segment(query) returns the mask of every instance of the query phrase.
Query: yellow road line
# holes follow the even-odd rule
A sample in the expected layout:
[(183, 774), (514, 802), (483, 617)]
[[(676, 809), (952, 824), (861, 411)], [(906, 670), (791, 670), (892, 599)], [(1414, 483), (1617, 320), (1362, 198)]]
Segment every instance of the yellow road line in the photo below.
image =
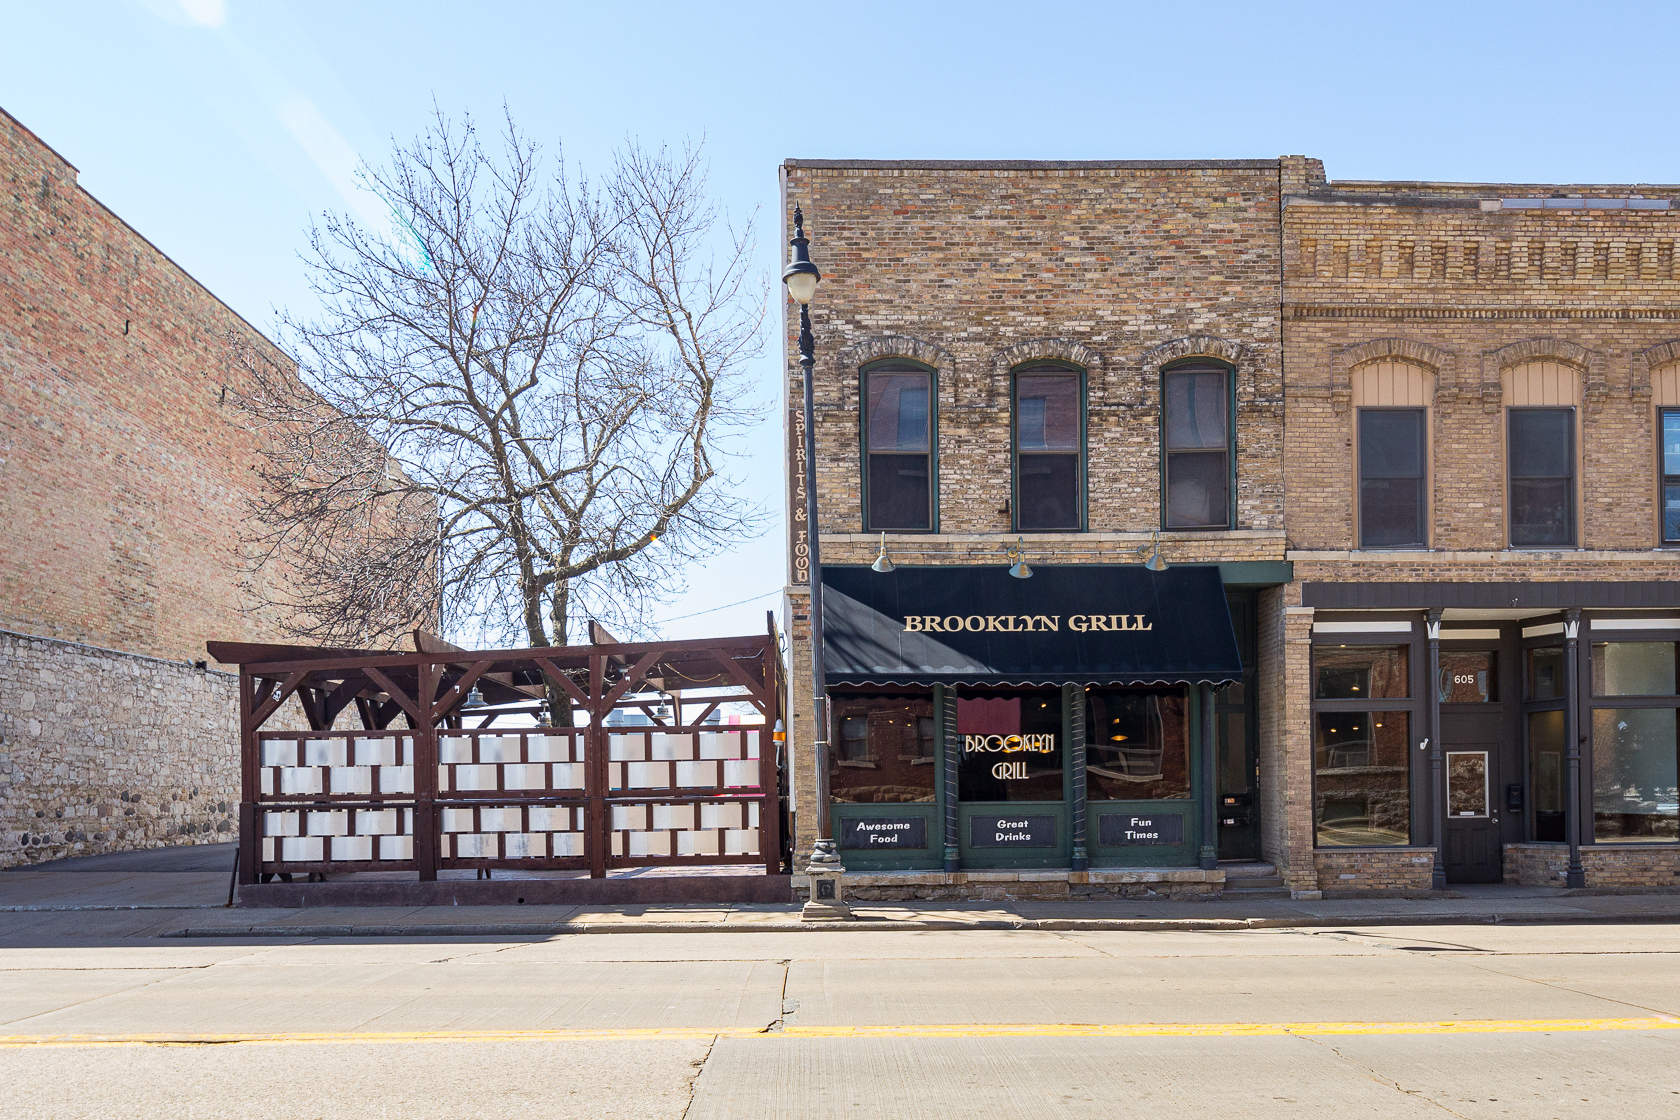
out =
[(1680, 1019), (1661, 1017), (1609, 1019), (1553, 1019), (1362, 1022), (1053, 1024), (984, 1024), (792, 1026), (773, 1032), (744, 1028), (637, 1028), (372, 1032), (288, 1032), (217, 1034), (81, 1034), (0, 1036), (0, 1049), (58, 1046), (274, 1044), (657, 1041), (704, 1041), (718, 1038), (807, 1039), (888, 1038), (922, 1039), (1008, 1037), (1242, 1037), (1304, 1035), (1412, 1035), (1486, 1033), (1538, 1033), (1680, 1029)]

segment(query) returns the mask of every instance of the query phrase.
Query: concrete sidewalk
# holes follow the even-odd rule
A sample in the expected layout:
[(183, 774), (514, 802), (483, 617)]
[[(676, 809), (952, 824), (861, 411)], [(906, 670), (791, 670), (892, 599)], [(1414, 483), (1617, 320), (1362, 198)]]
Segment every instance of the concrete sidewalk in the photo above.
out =
[[(326, 907), (257, 910), (226, 907), (232, 861), (231, 844), (58, 861), (0, 873), (0, 939), (92, 936), (225, 938), (414, 937), (450, 936), (540, 938), (563, 933), (886, 930), (1207, 930), (1408, 924), (1680, 922), (1680, 891), (1616, 894), (1537, 888), (1461, 886), (1445, 897), (1305, 901), (1273, 898), (1194, 902), (1140, 901), (859, 903), (854, 922), (804, 923), (797, 904), (620, 906)], [(89, 911), (130, 911), (94, 920)]]

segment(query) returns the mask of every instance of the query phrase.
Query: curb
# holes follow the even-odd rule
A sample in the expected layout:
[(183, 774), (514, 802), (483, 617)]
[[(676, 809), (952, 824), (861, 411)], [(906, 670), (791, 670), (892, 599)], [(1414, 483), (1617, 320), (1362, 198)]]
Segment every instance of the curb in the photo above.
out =
[(252, 926), (227, 928), (187, 927), (155, 935), (168, 938), (333, 938), (356, 937), (544, 937), (574, 934), (649, 933), (707, 933), (1009, 931), (1233, 932), (1262, 929), (1413, 925), (1680, 924), (1680, 909), (1636, 914), (1540, 913), (1500, 913), (1225, 919), (1034, 919), (966, 921), (863, 919), (853, 921), (765, 923), (692, 922), (552, 923), (453, 923), (445, 925), (347, 925)]

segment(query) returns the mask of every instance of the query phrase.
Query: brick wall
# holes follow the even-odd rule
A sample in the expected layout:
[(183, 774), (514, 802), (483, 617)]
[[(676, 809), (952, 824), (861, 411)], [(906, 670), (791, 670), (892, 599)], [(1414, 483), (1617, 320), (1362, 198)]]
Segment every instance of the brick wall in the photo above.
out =
[[(1483, 210), (1477, 199), (1573, 193), (1594, 197), (1641, 193), (1633, 187), (1541, 188), (1500, 185), (1336, 184), (1286, 199), (1284, 344), (1287, 361), (1288, 436), (1287, 519), (1290, 540), (1311, 579), (1673, 579), (1680, 557), (1649, 551), (1659, 543), (1653, 377), (1680, 355), (1669, 344), (1680, 337), (1680, 283), (1672, 253), (1680, 210)], [(1433, 375), (1431, 554), (1358, 557), (1366, 566), (1355, 572), (1340, 553), (1355, 549), (1352, 372), (1374, 360), (1399, 360)], [(1588, 554), (1506, 553), (1503, 373), (1532, 359), (1554, 361), (1578, 372), (1581, 383), (1579, 489), (1580, 543)]]
[[(1680, 886), (1680, 849), (1672, 845), (1608, 845), (1594, 844), (1581, 846), (1581, 858), (1586, 886), (1590, 888), (1672, 888)], [(1568, 850), (1565, 844), (1526, 843), (1505, 845), (1503, 856), (1505, 882), (1526, 886), (1564, 887), (1568, 863)]]
[(1399, 891), (1406, 892), (1430, 890), (1433, 870), (1434, 850), (1427, 848), (1393, 848), (1382, 850), (1350, 850), (1322, 849), (1313, 853), (1317, 889), (1327, 892)]
[[(1271, 160), (1194, 163), (963, 164), (790, 161), (783, 169), (786, 229), (798, 204), (824, 281), (815, 304), (818, 498), (824, 563), (869, 563), (880, 537), (862, 532), (859, 414), (860, 366), (885, 357), (915, 358), (937, 370), (939, 534), (888, 533), (893, 559), (903, 564), (992, 562), (1010, 540), (1010, 370), (1028, 361), (1054, 358), (1086, 370), (1088, 533), (1026, 534), (1031, 563), (1136, 563), (1138, 547), (1160, 523), (1159, 428), (1160, 368), (1180, 356), (1211, 355), (1236, 365), (1238, 467), (1237, 532), (1162, 534), (1167, 561), (1280, 560), (1284, 551), (1280, 334), (1278, 312), (1280, 164)], [(812, 731), (806, 710), (809, 648), (797, 617), (790, 634), (796, 775), (809, 774)], [(801, 398), (794, 312), (786, 317), (791, 434)], [(799, 851), (808, 851), (816, 812), (798, 790)]]
[(76, 171), (12, 118), (0, 112), (0, 328), (0, 624), (7, 629), (171, 659), (203, 660), (206, 639), (281, 639), (278, 618), (259, 608), (237, 587), (238, 526), (254, 486), (254, 437), (224, 392), (234, 381), (226, 335), (234, 330), (276, 361), (285, 361), (259, 334), (76, 183)]
[(170, 662), (0, 631), (0, 867), (83, 854), (233, 839), (239, 794), (237, 676)]

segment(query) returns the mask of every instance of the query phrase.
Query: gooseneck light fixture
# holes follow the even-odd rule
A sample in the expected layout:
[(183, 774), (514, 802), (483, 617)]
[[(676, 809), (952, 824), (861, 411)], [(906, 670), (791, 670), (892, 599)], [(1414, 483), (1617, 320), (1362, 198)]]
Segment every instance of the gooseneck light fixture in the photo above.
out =
[(870, 567), (874, 572), (883, 574), (892, 572), (895, 568), (887, 553), (885, 542), (885, 535), (883, 531), (877, 558)]
[(844, 916), (839, 883), (840, 860), (831, 831), (828, 772), (830, 750), (825, 671), (822, 590), (818, 524), (816, 454), (814, 415), (814, 342), (808, 310), (822, 275), (809, 256), (809, 241), (804, 232), (802, 208), (795, 205), (791, 260), (781, 276), (787, 289), (800, 308), (799, 353), (803, 376), (803, 398), (805, 517), (805, 543), (807, 547), (815, 768), (816, 831), (808, 874), (813, 875), (809, 907)]
[(1015, 544), (1005, 545), (1006, 558), (1012, 563), (1008, 570), (1010, 575), (1019, 579), (1025, 579), (1033, 577), (1033, 571), (1024, 558), (1024, 538), (1019, 537)]
[(1148, 556), (1143, 565), (1152, 572), (1160, 572), (1167, 569), (1168, 565), (1161, 554), (1159, 538), (1159, 530), (1153, 533), (1150, 542), (1138, 547), (1137, 552), (1139, 556)]

